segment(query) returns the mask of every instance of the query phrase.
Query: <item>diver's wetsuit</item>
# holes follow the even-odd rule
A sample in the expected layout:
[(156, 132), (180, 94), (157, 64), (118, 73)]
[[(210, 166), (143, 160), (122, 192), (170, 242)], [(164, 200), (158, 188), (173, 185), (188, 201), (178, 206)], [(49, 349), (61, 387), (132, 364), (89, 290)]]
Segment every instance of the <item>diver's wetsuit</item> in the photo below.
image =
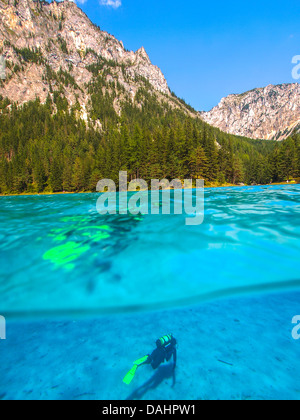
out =
[(148, 358), (145, 364), (151, 364), (151, 365), (153, 369), (157, 369), (160, 365), (166, 361), (170, 361), (171, 357), (173, 356), (174, 365), (173, 369), (177, 368), (176, 367), (177, 357), (177, 352), (176, 347), (177, 343), (176, 339), (172, 336), (171, 335), (171, 340), (166, 345), (162, 345), (161, 341), (159, 340), (156, 341), (157, 348), (153, 351), (151, 355), (148, 355)]
[(147, 355), (139, 359), (134, 362), (133, 366), (123, 379), (123, 381), (127, 386), (131, 383), (135, 375), (138, 368), (143, 365), (151, 365), (153, 369), (157, 369), (160, 365), (166, 361), (169, 362), (172, 356), (174, 361), (173, 368), (173, 375), (175, 379), (175, 371), (177, 359), (177, 342), (171, 333), (162, 337), (156, 341), (157, 348), (153, 351), (151, 355)]

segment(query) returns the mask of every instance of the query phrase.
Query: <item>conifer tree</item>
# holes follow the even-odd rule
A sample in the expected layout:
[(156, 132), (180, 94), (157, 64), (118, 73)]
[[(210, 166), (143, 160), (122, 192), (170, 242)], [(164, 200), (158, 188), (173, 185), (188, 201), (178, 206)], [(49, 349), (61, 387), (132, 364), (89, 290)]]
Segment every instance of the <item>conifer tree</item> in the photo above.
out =
[(198, 146), (195, 150), (193, 150), (190, 154), (189, 162), (191, 171), (191, 177), (194, 179), (203, 179), (205, 180), (209, 178), (209, 166), (208, 159), (202, 146)]

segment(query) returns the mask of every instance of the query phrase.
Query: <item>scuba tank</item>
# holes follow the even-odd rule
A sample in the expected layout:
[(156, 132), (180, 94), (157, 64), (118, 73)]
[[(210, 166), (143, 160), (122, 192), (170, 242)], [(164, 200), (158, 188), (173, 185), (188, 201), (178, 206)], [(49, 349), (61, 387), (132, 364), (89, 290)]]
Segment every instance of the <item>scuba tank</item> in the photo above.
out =
[(156, 341), (157, 346), (160, 347), (164, 347), (168, 346), (171, 342), (173, 338), (172, 334), (168, 334), (170, 335), (166, 335), (160, 338)]

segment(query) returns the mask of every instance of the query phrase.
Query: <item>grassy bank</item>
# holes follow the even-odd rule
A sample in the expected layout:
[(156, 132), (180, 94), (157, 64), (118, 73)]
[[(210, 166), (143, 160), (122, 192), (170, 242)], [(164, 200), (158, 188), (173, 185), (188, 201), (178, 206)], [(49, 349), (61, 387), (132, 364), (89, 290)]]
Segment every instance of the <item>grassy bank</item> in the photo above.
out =
[[(266, 184), (248, 185), (246, 184), (240, 185), (228, 183), (222, 184), (215, 182), (216, 183), (211, 182), (205, 183), (207, 184), (203, 187), (206, 188), (223, 188), (234, 187), (239, 188), (255, 186), (261, 186), (284, 185), (295, 185), (300, 184), (300, 179), (295, 180), (291, 181), (288, 183), (286, 182)], [(76, 194), (86, 194), (95, 193), (95, 191), (77, 191), (73, 192), (43, 192), (39, 193), (31, 192), (26, 192), (18, 194), (0, 194), (0, 197), (4, 197), (25, 196), (44, 196), (53, 195)]]

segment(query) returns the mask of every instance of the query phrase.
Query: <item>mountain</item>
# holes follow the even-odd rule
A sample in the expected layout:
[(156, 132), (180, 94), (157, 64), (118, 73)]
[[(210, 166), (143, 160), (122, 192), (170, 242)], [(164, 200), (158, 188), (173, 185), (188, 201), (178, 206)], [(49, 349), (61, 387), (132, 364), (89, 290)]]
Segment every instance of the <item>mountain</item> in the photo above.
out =
[[(94, 191), (98, 181), (106, 177), (119, 183), (119, 171), (127, 171), (129, 180), (141, 178), (148, 182), (152, 179), (204, 179), (207, 186), (235, 184), (269, 183), (273, 181), (282, 181), (300, 176), (300, 136), (295, 136), (281, 143), (267, 142), (234, 136), (206, 123), (196, 111), (171, 92), (161, 70), (152, 64), (144, 48), (134, 52), (126, 51), (122, 42), (93, 24), (75, 3), (67, 1), (50, 3), (30, 0), (0, 0), (0, 54), (6, 61), (6, 78), (2, 80), (2, 67), (0, 76), (0, 194), (8, 194)], [(287, 114), (288, 127), (292, 124)]]
[(139, 89), (147, 81), (157, 94), (160, 100), (166, 100), (176, 107), (182, 108), (182, 104), (172, 96), (164, 76), (159, 68), (153, 65), (143, 47), (136, 52), (125, 50), (123, 43), (93, 24), (80, 8), (74, 2), (68, 1), (47, 3), (42, 1), (26, 0), (0, 0), (0, 52), (6, 61), (7, 78), (6, 82), (0, 84), (0, 94), (19, 104), (23, 104), (38, 97), (43, 104), (49, 96), (54, 97), (54, 92), (58, 92), (72, 106), (76, 105), (80, 107), (81, 116), (87, 120), (89, 116), (89, 104), (90, 98), (89, 85), (100, 71), (105, 71), (105, 82), (110, 83), (110, 92), (117, 83), (121, 94), (117, 95), (114, 102), (114, 109), (120, 114), (124, 97), (134, 99)]
[(300, 86), (297, 82), (293, 84), (270, 85), (265, 88), (255, 89), (239, 95), (234, 94), (222, 99), (220, 103), (210, 111), (201, 113), (201, 117), (208, 123), (220, 129), (225, 132), (254, 139), (277, 140), (282, 140), (286, 138), (296, 130), (300, 128)]

